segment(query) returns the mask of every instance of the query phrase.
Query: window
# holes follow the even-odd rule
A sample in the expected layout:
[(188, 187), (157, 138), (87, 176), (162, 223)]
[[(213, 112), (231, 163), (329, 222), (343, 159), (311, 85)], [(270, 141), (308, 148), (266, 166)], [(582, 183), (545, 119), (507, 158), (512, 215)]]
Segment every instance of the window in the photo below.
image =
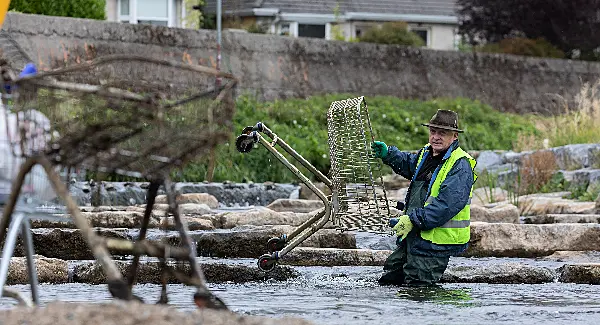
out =
[(416, 34), (421, 38), (422, 38), (426, 46), (430, 45), (429, 44), (428, 39), (428, 34), (429, 34), (427, 29), (411, 29), (412, 32)]
[(325, 38), (325, 25), (302, 24), (299, 24), (298, 27), (298, 36), (301, 37), (324, 38)]
[(118, 0), (119, 16), (119, 21), (136, 24), (150, 24), (154, 25), (167, 26), (171, 27), (175, 25), (176, 18), (175, 9), (176, 7), (175, 0)]

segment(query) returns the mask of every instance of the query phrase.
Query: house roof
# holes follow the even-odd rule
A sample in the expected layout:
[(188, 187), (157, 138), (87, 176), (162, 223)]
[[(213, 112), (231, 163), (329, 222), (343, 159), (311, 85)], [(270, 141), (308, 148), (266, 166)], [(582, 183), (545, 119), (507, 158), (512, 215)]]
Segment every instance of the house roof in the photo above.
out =
[[(280, 14), (300, 14), (333, 15), (336, 4), (339, 4), (339, 11), (341, 15), (350, 13), (349, 17), (354, 13), (364, 13), (382, 15), (411, 15), (434, 16), (445, 16), (456, 17), (456, 0), (380, 0), (376, 1), (370, 0), (254, 0), (222, 0), (222, 9), (224, 14), (235, 14), (241, 16), (247, 16), (274, 15), (277, 9)], [(216, 13), (216, 0), (206, 0), (205, 13)]]

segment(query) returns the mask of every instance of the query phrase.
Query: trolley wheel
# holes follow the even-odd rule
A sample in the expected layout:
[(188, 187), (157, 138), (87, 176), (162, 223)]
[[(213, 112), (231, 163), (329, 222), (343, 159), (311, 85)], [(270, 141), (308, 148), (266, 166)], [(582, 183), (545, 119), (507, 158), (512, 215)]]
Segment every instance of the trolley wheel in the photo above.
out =
[(269, 239), (267, 243), (267, 248), (269, 253), (273, 253), (273, 252), (281, 250), (285, 245), (285, 240), (281, 239), (283, 238), (274, 237), (274, 238)]
[(246, 153), (250, 152), (253, 148), (254, 144), (254, 140), (253, 136), (246, 134), (242, 134), (237, 137), (235, 145), (237, 150), (242, 153)]
[(266, 272), (270, 272), (271, 271), (275, 268), (276, 264), (276, 260), (272, 255), (266, 254), (260, 257), (258, 261), (258, 267), (262, 270)]

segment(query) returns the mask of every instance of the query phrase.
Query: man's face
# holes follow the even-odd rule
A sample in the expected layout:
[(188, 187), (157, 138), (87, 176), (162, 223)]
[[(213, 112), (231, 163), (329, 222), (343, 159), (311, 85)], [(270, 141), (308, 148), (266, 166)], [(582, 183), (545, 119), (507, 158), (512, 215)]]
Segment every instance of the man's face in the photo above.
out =
[(429, 129), (429, 142), (433, 150), (436, 154), (444, 151), (449, 148), (449, 147), (458, 137), (458, 132), (453, 131), (431, 127)]

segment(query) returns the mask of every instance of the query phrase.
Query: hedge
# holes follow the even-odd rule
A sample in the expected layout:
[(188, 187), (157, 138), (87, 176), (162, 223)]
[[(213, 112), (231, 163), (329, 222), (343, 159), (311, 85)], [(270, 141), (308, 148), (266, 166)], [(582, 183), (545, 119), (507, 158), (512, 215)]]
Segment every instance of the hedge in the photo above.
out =
[(105, 12), (106, 3), (105, 0), (11, 0), (9, 7), (9, 11), (13, 11), (30, 14), (35, 14), (53, 16), (58, 16), (78, 18), (83, 18), (103, 20), (106, 19)]
[[(220, 146), (217, 152), (217, 160), (213, 181), (254, 182), (298, 182), (297, 178), (289, 171), (271, 154), (261, 146), (246, 154), (238, 153), (235, 148), (235, 140), (243, 128), (261, 121), (321, 171), (327, 173), (329, 169), (326, 111), (332, 101), (356, 96), (350, 95), (336, 94), (311, 97), (307, 99), (293, 99), (270, 102), (261, 102), (249, 96), (241, 96), (237, 102), (237, 111), (234, 119), (235, 129), (229, 142)], [(403, 150), (416, 150), (428, 142), (428, 129), (420, 124), (428, 121), (437, 109), (451, 109), (459, 112), (459, 125), (466, 131), (459, 136), (462, 147), (468, 150), (497, 149), (511, 149), (518, 132), (536, 132), (534, 127), (524, 116), (502, 113), (480, 102), (462, 98), (454, 99), (440, 99), (428, 101), (404, 100), (392, 97), (375, 96), (366, 98), (376, 139), (398, 147)], [(204, 180), (207, 164), (203, 160), (191, 164), (175, 175), (175, 180), (196, 182)], [(304, 171), (299, 164), (294, 164)]]

